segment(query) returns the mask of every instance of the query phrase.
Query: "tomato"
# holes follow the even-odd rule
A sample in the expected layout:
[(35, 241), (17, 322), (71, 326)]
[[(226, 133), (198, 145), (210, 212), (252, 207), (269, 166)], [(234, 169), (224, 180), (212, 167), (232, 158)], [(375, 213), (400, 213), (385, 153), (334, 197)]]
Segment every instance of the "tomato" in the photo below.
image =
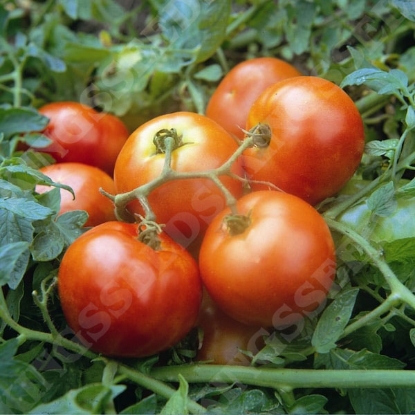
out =
[(261, 93), (268, 87), (281, 80), (291, 77), (303, 75), (294, 66), (280, 59), (271, 57), (258, 57), (241, 62), (232, 68), (221, 81), (213, 93), (208, 103), (206, 110), (206, 115), (214, 120), (224, 127), (230, 133), (241, 140), (244, 136), (243, 129), (245, 128), (247, 117), (251, 106)]
[[(350, 207), (336, 219), (342, 223), (348, 225), (353, 229), (358, 230), (359, 234), (365, 237), (367, 240), (378, 243), (385, 242), (391, 242), (398, 239), (411, 238), (415, 238), (415, 208), (414, 197), (407, 198), (397, 197), (396, 204), (393, 210), (389, 215), (385, 216), (374, 215), (365, 201), (362, 201)], [(370, 183), (369, 181), (363, 180), (352, 180), (339, 192), (339, 196), (351, 194)], [(399, 187), (407, 184), (408, 180), (400, 180)]]
[(209, 294), (218, 306), (231, 317), (241, 322), (266, 328), (271, 327), (280, 328), (295, 323), (319, 308), (323, 304), (334, 279), (336, 265), (334, 244), (330, 231), (323, 218), (310, 204), (293, 195), (271, 190), (248, 193), (237, 201), (237, 210), (239, 217), (234, 215), (229, 217), (230, 209), (226, 209), (215, 218), (208, 228), (202, 243), (199, 256), (199, 266), (202, 279)]
[[(188, 112), (177, 112), (157, 117), (147, 122), (133, 132), (117, 158), (114, 173), (114, 177), (117, 193), (124, 193), (151, 182), (160, 176), (166, 160), (165, 153), (158, 149), (153, 139), (159, 132), (175, 130), (177, 139), (181, 141), (171, 153), (171, 167), (178, 172), (199, 172), (220, 167), (236, 150), (239, 146), (228, 133), (214, 121), (205, 116)], [(222, 192), (214, 182), (207, 178), (192, 178), (194, 179), (171, 180), (161, 185), (150, 193), (148, 199), (159, 223), (165, 225), (164, 231), (187, 248), (195, 246), (213, 217), (226, 207), (226, 201)], [(243, 186), (239, 180), (223, 175), (220, 182), (237, 198), (242, 194)], [(144, 214), (141, 204), (136, 200), (128, 204), (129, 211), (138, 214)], [(243, 175), (240, 157), (232, 166), (233, 173)]]
[(79, 162), (97, 167), (112, 175), (116, 158), (129, 135), (127, 128), (120, 119), (111, 114), (101, 113), (90, 107), (77, 102), (55, 102), (47, 104), (39, 108), (39, 112), (50, 120), (43, 134), (53, 141), (47, 148), (39, 148), (38, 150), (49, 154), (58, 162)]
[(231, 318), (220, 309), (212, 300), (207, 293), (205, 293), (202, 304), (198, 322), (198, 327), (202, 329), (202, 340), (196, 356), (196, 361), (205, 361), (214, 364), (249, 366), (251, 359), (243, 351), (251, 352), (254, 356), (264, 345), (263, 336), (269, 333), (260, 327), (246, 325)]
[[(296, 195), (314, 205), (339, 191), (352, 176), (359, 165), (364, 151), (364, 128), (362, 119), (353, 101), (341, 88), (329, 81), (316, 77), (302, 76), (284, 80), (266, 89), (251, 107), (247, 122), (247, 131), (259, 126), (263, 133), (262, 143), (248, 149), (244, 154), (244, 163), (248, 176), (253, 180), (269, 182), (286, 192)], [(261, 190), (268, 187), (262, 184), (252, 183), (253, 190)]]
[[(111, 194), (115, 194), (115, 186), (112, 177), (98, 168), (80, 163), (58, 163), (46, 166), (40, 169), (42, 173), (51, 178), (54, 182), (64, 184), (70, 186), (76, 195), (74, 200), (72, 193), (65, 189), (60, 189), (61, 199), (59, 214), (74, 210), (85, 210), (89, 216), (85, 226), (94, 226), (107, 221), (115, 220), (114, 205), (112, 201), (100, 192), (101, 188)], [(42, 186), (38, 185), (35, 190), (39, 193), (44, 193), (51, 189), (49, 186)]]
[(69, 326), (80, 340), (94, 351), (108, 356), (129, 357), (143, 357), (158, 353), (171, 347), (183, 338), (195, 326), (202, 297), (202, 288), (197, 263), (183, 248), (164, 234), (160, 235), (161, 247), (158, 251), (153, 249), (138, 239), (137, 225), (113, 221), (100, 225), (86, 232), (72, 243), (64, 255), (58, 272), (58, 291), (64, 315)]

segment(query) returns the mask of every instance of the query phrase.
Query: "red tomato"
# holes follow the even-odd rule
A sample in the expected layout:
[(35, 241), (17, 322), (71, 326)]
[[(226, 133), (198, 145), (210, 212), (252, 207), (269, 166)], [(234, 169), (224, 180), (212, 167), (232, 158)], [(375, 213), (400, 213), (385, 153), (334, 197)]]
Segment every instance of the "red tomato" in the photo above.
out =
[[(244, 162), (247, 173), (251, 179), (270, 182), (284, 191), (298, 196), (314, 205), (339, 191), (355, 172), (360, 163), (364, 148), (364, 129), (362, 119), (353, 101), (341, 88), (329, 81), (316, 77), (303, 76), (284, 80), (266, 89), (254, 103), (249, 114), (246, 129), (250, 130), (259, 125), (266, 130), (265, 136), (270, 143), (248, 149), (244, 154)], [(252, 183), (252, 188), (256, 190), (265, 189), (265, 185)]]
[(238, 231), (235, 223), (227, 226), (230, 209), (226, 209), (213, 220), (206, 233), (200, 250), (199, 265), (202, 279), (209, 294), (219, 307), (231, 317), (243, 323), (259, 326), (280, 328), (297, 322), (319, 307), (323, 303), (330, 288), (335, 274), (335, 249), (331, 233), (322, 216), (310, 205), (296, 196), (276, 191), (258, 191), (246, 195), (239, 199), (237, 206), (238, 214), (245, 218), (246, 223)]
[(143, 357), (158, 353), (172, 346), (181, 340), (195, 326), (202, 297), (202, 287), (197, 264), (190, 254), (164, 234), (160, 234), (161, 246), (160, 250), (155, 250), (138, 240), (137, 225), (118, 222), (107, 222), (88, 231), (73, 242), (64, 255), (59, 269), (58, 280), (58, 290), (63, 312), (69, 326), (75, 334), (86, 346), (99, 353), (110, 356), (127, 357)]
[(206, 109), (206, 115), (214, 120), (224, 127), (230, 133), (241, 140), (244, 136), (242, 129), (245, 129), (248, 113), (253, 103), (266, 88), (281, 80), (288, 78), (302, 75), (297, 69), (290, 64), (282, 60), (271, 57), (260, 57), (244, 61), (238, 64), (227, 73), (211, 96)]
[(118, 118), (111, 114), (101, 113), (91, 107), (75, 102), (53, 102), (40, 108), (39, 112), (50, 119), (49, 123), (43, 133), (54, 142), (45, 148), (39, 148), (38, 150), (49, 154), (58, 162), (79, 162), (97, 167), (112, 175), (116, 158), (129, 135), (127, 128)]
[[(227, 132), (214, 121), (205, 116), (188, 112), (178, 112), (157, 117), (144, 124), (132, 133), (119, 155), (115, 166), (114, 177), (117, 193), (127, 192), (152, 181), (160, 176), (166, 159), (165, 153), (159, 152), (152, 139), (161, 131), (175, 129), (182, 142), (172, 152), (171, 167), (178, 172), (199, 172), (220, 167), (236, 151), (238, 145)], [(159, 224), (165, 224), (164, 231), (175, 240), (190, 249), (202, 236), (208, 224), (226, 205), (225, 197), (216, 184), (208, 178), (197, 178), (195, 179), (170, 180), (151, 192), (148, 199)], [(242, 193), (243, 186), (239, 180), (224, 176), (220, 180), (234, 196), (239, 197)], [(127, 207), (132, 213), (145, 214), (139, 201), (133, 201)], [(233, 172), (238, 175), (243, 175), (240, 158), (233, 164)]]
[[(70, 186), (76, 195), (74, 200), (72, 193), (64, 189), (60, 189), (61, 199), (59, 214), (74, 210), (85, 210), (89, 216), (85, 226), (95, 226), (104, 222), (115, 220), (114, 205), (111, 200), (100, 192), (100, 188), (111, 194), (115, 194), (115, 187), (113, 179), (106, 173), (98, 168), (80, 163), (70, 163), (68, 162), (49, 165), (40, 169), (42, 173), (51, 178), (54, 182), (64, 184)], [(52, 189), (48, 186), (39, 186), (35, 187), (38, 193), (43, 193)]]
[(252, 359), (241, 351), (246, 351), (251, 352), (254, 356), (264, 345), (263, 336), (269, 333), (261, 327), (249, 326), (239, 322), (231, 318), (220, 309), (212, 300), (209, 295), (205, 293), (202, 304), (199, 318), (198, 325), (203, 331), (202, 341), (196, 356), (196, 361), (206, 361), (212, 364), (234, 365), (249, 366)]

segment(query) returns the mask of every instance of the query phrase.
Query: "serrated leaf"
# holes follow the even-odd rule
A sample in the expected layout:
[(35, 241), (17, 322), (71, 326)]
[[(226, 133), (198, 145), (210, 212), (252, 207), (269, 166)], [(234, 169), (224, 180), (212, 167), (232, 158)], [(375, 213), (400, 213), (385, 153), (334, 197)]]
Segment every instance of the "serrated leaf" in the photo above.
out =
[(42, 115), (33, 109), (25, 108), (0, 108), (0, 129), (5, 135), (16, 134), (35, 131), (40, 131), (44, 129), (49, 122), (48, 118)]
[(24, 198), (9, 198), (7, 199), (0, 199), (0, 211), (3, 210), (11, 212), (12, 214), (20, 216), (32, 221), (38, 220), (42, 220), (53, 214), (52, 210), (33, 201), (28, 200)]
[(31, 253), (34, 260), (39, 262), (46, 261), (50, 261), (57, 257), (61, 253), (65, 246), (65, 242), (58, 228), (54, 223), (55, 222), (50, 222), (47, 226), (43, 228), (42, 232), (38, 233), (35, 237), (32, 243), (31, 249)]
[(409, 262), (414, 261), (415, 257), (415, 238), (401, 238), (403, 239), (398, 239), (388, 242), (382, 242), (382, 246), (383, 254), (388, 263), (395, 262)]
[(351, 316), (359, 289), (355, 288), (351, 288), (343, 291), (338, 294), (333, 301), (323, 312), (318, 322), (312, 338), (312, 344), (318, 353), (327, 353), (332, 349), (336, 347), (336, 343), (347, 324)]
[(395, 211), (397, 205), (395, 197), (395, 190), (393, 182), (391, 181), (382, 186), (377, 189), (371, 194), (367, 200), (367, 205), (374, 215), (377, 215), (383, 217), (389, 216), (391, 214)]
[(306, 51), (310, 44), (309, 39), (310, 39), (312, 23), (313, 23), (316, 6), (313, 2), (299, 0), (292, 5), (288, 10), (289, 16), (289, 23), (286, 28), (288, 41), (293, 52), (298, 55)]
[[(24, 164), (18, 164), (14, 165), (10, 165), (2, 166), (0, 170), (1, 175), (9, 181), (15, 183), (20, 187), (32, 190), (37, 185), (43, 185), (52, 186), (60, 188), (67, 190), (72, 193), (73, 196), (75, 196), (73, 190), (70, 186), (60, 183), (54, 181), (37, 169), (31, 167)], [(21, 159), (19, 163), (22, 163)]]
[(400, 95), (400, 91), (406, 89), (408, 81), (406, 74), (399, 70), (392, 70), (387, 72), (377, 68), (363, 68), (355, 71), (345, 77), (339, 86), (343, 87), (351, 85), (360, 85), (365, 84), (372, 89), (380, 94), (392, 94), (396, 93)]
[(184, 2), (179, 0), (165, 0), (159, 8), (161, 14), (159, 20), (159, 25), (165, 38), (174, 49), (192, 50), (196, 51), (195, 62), (203, 62), (214, 54), (225, 38), (229, 18), (231, 9), (231, 3), (229, 0), (217, 1), (209, 1), (193, 0)]
[(365, 150), (366, 154), (373, 156), (379, 156), (377, 157), (384, 156), (388, 158), (388, 159), (392, 159), (396, 151), (396, 148), (399, 142), (399, 139), (387, 139), (382, 141), (378, 140), (374, 140), (369, 142), (365, 144)]
[[(15, 242), (5, 245), (0, 246), (0, 285), (9, 284), (13, 278), (13, 275), (15, 275), (16, 269), (22, 265), (22, 256), (26, 254), (27, 255), (29, 244), (23, 241), (18, 241), (20, 242)], [(12, 282), (13, 287), (17, 286), (15, 282)], [(27, 261), (24, 269), (25, 270), (27, 265)]]
[(397, 406), (396, 398), (392, 390), (393, 389), (372, 389), (358, 388), (349, 390), (348, 393), (352, 406), (357, 414), (392, 414), (405, 413), (400, 411)]
[(68, 246), (86, 230), (83, 227), (88, 219), (88, 214), (86, 211), (78, 210), (73, 210), (75, 211), (70, 211), (58, 216), (55, 224), (58, 228), (67, 245)]

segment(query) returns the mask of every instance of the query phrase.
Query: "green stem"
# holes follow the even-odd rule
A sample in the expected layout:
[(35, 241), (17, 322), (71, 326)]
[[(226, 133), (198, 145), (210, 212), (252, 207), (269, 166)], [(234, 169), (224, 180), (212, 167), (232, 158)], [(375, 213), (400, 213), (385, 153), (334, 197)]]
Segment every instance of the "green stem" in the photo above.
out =
[[(136, 370), (124, 365), (119, 365), (118, 370), (119, 373), (126, 376), (131, 380), (147, 389), (152, 391), (155, 393), (168, 399), (177, 391), (161, 381)], [(189, 398), (187, 404), (188, 409), (191, 413), (198, 414), (202, 414), (207, 412), (206, 408), (205, 408)]]
[(205, 383), (214, 382), (233, 383), (238, 382), (255, 386), (272, 388), (285, 391), (297, 388), (383, 388), (398, 387), (415, 388), (415, 371), (391, 370), (327, 370), (299, 369), (279, 369), (217, 365), (197, 364), (193, 365), (169, 366), (153, 369), (150, 374), (157, 379), (167, 382), (178, 382), (179, 373), (190, 383)]
[(403, 301), (415, 310), (415, 296), (397, 277), (383, 258), (381, 253), (371, 246), (369, 242), (352, 229), (347, 226), (329, 218), (325, 218), (326, 221), (329, 227), (345, 235), (358, 244), (366, 253), (384, 277), (391, 290), (390, 296), (389, 297), (391, 302), (395, 300)]
[(383, 315), (400, 303), (399, 299), (395, 296), (390, 295), (377, 307), (346, 327), (340, 339), (346, 337), (355, 331), (365, 326), (370, 322), (375, 320)]
[[(219, 177), (226, 175), (243, 181), (247, 180), (242, 177), (234, 175), (231, 170), (232, 166), (245, 150), (253, 145), (253, 137), (247, 137), (239, 146), (237, 150), (232, 155), (224, 164), (215, 169), (203, 171), (181, 172), (176, 171), (171, 168), (171, 159), (172, 147), (169, 139), (166, 140), (165, 161), (161, 174), (155, 179), (131, 191), (116, 195), (110, 198), (114, 201), (116, 214), (117, 218), (122, 220), (131, 221), (131, 217), (127, 212), (127, 205), (134, 200), (146, 201), (149, 194), (158, 187), (167, 182), (173, 180), (185, 180), (199, 178), (205, 178), (214, 181), (219, 187), (225, 195), (226, 201), (231, 207), (235, 205), (236, 201), (229, 191), (220, 182)], [(142, 209), (146, 209), (146, 213), (151, 214), (151, 209), (149, 205), (145, 205)]]

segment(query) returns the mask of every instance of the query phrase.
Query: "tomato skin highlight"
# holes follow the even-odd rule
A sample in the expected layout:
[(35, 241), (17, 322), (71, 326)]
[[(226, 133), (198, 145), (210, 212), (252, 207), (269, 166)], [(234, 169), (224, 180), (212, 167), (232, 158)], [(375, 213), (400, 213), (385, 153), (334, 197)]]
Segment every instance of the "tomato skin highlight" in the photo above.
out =
[(50, 154), (58, 162), (79, 162), (97, 167), (105, 171), (112, 176), (116, 159), (129, 134), (128, 129), (119, 118), (111, 114), (98, 112), (93, 108), (77, 102), (67, 101), (49, 103), (39, 108), (39, 112), (50, 120), (43, 133), (53, 141), (49, 146), (37, 150)]
[[(179, 172), (200, 172), (219, 167), (229, 159), (237, 149), (238, 145), (227, 132), (214, 121), (205, 116), (188, 112), (178, 112), (157, 117), (139, 127), (131, 135), (119, 155), (115, 166), (114, 177), (117, 193), (127, 192), (152, 181), (161, 175), (166, 158), (164, 153), (157, 154), (153, 139), (157, 132), (164, 129), (175, 129), (181, 137), (183, 145), (172, 151), (171, 168)], [(222, 192), (214, 182), (207, 178), (196, 178), (192, 179), (171, 180), (155, 189), (148, 195), (148, 201), (154, 212), (158, 223), (166, 225), (163, 229), (167, 234), (187, 248), (197, 245), (210, 221), (226, 206), (226, 200)], [(244, 190), (241, 181), (224, 175), (220, 180), (235, 197), (239, 197)], [(144, 211), (137, 200), (128, 204), (129, 212), (143, 215)], [(242, 161), (240, 157), (232, 166), (232, 171), (239, 176), (243, 176)]]
[[(115, 220), (114, 206), (112, 201), (100, 192), (100, 188), (111, 194), (115, 194), (115, 187), (113, 179), (105, 172), (98, 168), (80, 163), (70, 162), (65, 163), (58, 163), (46, 166), (40, 169), (42, 173), (49, 177), (55, 182), (67, 185), (71, 187), (75, 194), (74, 200), (72, 193), (65, 189), (60, 189), (61, 199), (60, 209), (58, 214), (62, 214), (74, 210), (84, 210), (88, 213), (89, 217), (84, 226), (88, 227)], [(49, 191), (52, 187), (39, 185), (35, 187), (38, 193), (43, 193)]]
[(68, 324), (77, 336), (86, 346), (99, 353), (110, 356), (127, 357), (143, 357), (158, 353), (172, 346), (182, 339), (195, 326), (202, 296), (202, 286), (196, 262), (184, 249), (165, 235), (161, 234), (161, 249), (156, 251), (137, 240), (137, 225), (118, 222), (107, 222), (90, 230), (77, 239), (67, 250), (60, 265), (58, 277), (58, 291), (64, 314)]
[[(248, 148), (244, 153), (244, 165), (250, 179), (269, 182), (282, 190), (300, 197), (311, 204), (315, 205), (340, 190), (353, 175), (359, 165), (363, 154), (365, 141), (363, 121), (352, 99), (339, 87), (328, 80), (311, 76), (303, 76), (284, 80), (266, 89), (251, 107), (247, 122), (246, 129), (249, 130), (260, 124), (269, 126), (271, 134), (269, 146)], [(252, 190), (262, 190), (268, 187), (264, 185), (252, 183)]]
[(246, 122), (249, 111), (253, 103), (264, 90), (275, 83), (287, 78), (302, 75), (294, 66), (280, 59), (272, 57), (259, 57), (244, 61), (236, 65), (226, 74), (213, 93), (206, 108), (206, 115), (214, 120), (224, 127), (228, 132), (239, 139), (243, 139)]
[(226, 209), (210, 224), (202, 244), (199, 257), (199, 266), (203, 282), (209, 294), (218, 306), (231, 317), (241, 322), (266, 328), (273, 327), (278, 328), (295, 323), (319, 308), (324, 301), (334, 279), (336, 266), (334, 243), (329, 229), (321, 215), (310, 205), (296, 196), (276, 191), (257, 191), (243, 196), (237, 203), (238, 214), (250, 216), (250, 223), (243, 233), (231, 235), (223, 221), (230, 211)]

